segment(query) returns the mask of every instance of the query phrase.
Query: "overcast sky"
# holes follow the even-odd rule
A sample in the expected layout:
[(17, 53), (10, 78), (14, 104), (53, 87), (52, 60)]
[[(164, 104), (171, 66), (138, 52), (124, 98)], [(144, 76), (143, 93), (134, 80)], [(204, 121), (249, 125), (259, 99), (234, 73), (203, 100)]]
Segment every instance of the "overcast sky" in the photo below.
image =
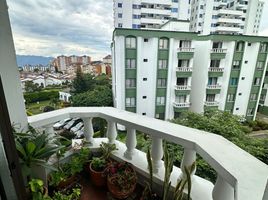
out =
[[(48, 0), (50, 1), (42, 0), (16, 0), (7, 0), (11, 22), (16, 51), (16, 54), (50, 56), (57, 56), (61, 54), (68, 55), (84, 55), (84, 54), (92, 56), (93, 60), (102, 59), (105, 55), (110, 54), (110, 45), (112, 37), (113, 25), (113, 5), (112, 0)], [(260, 29), (262, 35), (268, 36), (268, 5), (266, 2)]]

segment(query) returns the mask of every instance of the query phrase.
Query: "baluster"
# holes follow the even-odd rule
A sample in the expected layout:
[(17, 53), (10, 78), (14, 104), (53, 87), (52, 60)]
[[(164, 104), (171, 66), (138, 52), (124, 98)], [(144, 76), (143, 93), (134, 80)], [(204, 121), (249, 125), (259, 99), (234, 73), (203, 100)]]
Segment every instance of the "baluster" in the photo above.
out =
[(127, 130), (127, 134), (126, 143), (127, 149), (124, 154), (124, 155), (127, 159), (132, 160), (132, 158), (134, 154), (135, 148), (137, 143), (136, 138), (136, 130), (131, 128), (128, 128)]
[(45, 131), (45, 133), (49, 135), (50, 137), (50, 135), (53, 136), (55, 135), (54, 128), (53, 130), (53, 126), (54, 122), (53, 124), (49, 124), (45, 126), (44, 125)]
[(212, 193), (213, 199), (214, 200), (234, 200), (234, 188), (228, 183), (219, 175), (218, 176)]
[(84, 125), (84, 135), (86, 139), (86, 141), (90, 143), (90, 145), (92, 145), (94, 141), (93, 137), (94, 133), (93, 125), (92, 124), (92, 119), (94, 118), (82, 118)]
[[(184, 168), (187, 167), (187, 168), (191, 166), (196, 160), (196, 152), (194, 150), (186, 148), (184, 148), (184, 152), (181, 164), (181, 169), (182, 173), (180, 177), (180, 179), (183, 178), (181, 179), (186, 179), (187, 175), (186, 177), (186, 172)], [(195, 166), (195, 168), (192, 172), (191, 175), (192, 180), (193, 178), (194, 173), (195, 175), (196, 168)]]
[(117, 136), (116, 123), (112, 121), (108, 121), (107, 130), (107, 136), (110, 144), (116, 143), (115, 142)]
[(153, 171), (154, 173), (158, 173), (160, 168), (162, 167), (161, 160), (163, 156), (163, 152), (162, 139), (157, 137), (152, 137), (152, 157)]

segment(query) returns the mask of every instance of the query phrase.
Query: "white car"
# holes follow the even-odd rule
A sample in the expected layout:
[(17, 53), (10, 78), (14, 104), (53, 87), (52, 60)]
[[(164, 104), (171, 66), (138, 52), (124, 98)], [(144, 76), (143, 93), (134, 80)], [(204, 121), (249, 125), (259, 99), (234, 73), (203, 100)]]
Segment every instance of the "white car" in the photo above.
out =
[(72, 120), (71, 118), (67, 118), (65, 119), (64, 119), (58, 122), (53, 125), (53, 128), (56, 130), (60, 129), (68, 123), (68, 122)]
[(67, 129), (68, 130), (74, 126), (78, 123), (80, 119), (79, 118), (75, 118), (73, 119), (67, 123), (64, 127), (64, 129)]
[(84, 127), (81, 128), (81, 129), (75, 132), (76, 137), (74, 137), (79, 139), (83, 137), (84, 135)]
[(79, 130), (83, 127), (83, 122), (80, 122), (77, 124), (73, 127), (72, 127), (70, 131), (74, 133), (75, 132)]

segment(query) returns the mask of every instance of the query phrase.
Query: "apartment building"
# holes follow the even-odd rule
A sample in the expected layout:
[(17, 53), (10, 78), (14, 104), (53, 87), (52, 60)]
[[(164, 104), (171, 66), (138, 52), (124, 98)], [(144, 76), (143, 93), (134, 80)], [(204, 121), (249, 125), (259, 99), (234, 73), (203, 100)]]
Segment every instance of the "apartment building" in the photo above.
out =
[(198, 32), (205, 35), (212, 33), (223, 34), (236, 34), (257, 35), (259, 31), (260, 20), (262, 15), (264, 2), (263, 0), (199, 0), (192, 0), (191, 3), (190, 31), (194, 32)]
[(158, 29), (159, 27), (170, 19), (188, 20), (190, 16), (190, 0), (130, 0), (126, 1), (122, 0), (114, 0), (114, 24), (115, 28), (132, 28), (136, 29), (145, 28), (149, 28)]
[(113, 57), (113, 82), (114, 104), (116, 108), (122, 109), (140, 114), (163, 119), (171, 119), (180, 115), (182, 111), (189, 110), (200, 113), (207, 109), (217, 108), (221, 110), (229, 111), (235, 114), (246, 117), (248, 119), (254, 119), (256, 115), (257, 107), (260, 97), (264, 80), (267, 63), (267, 46), (268, 38), (266, 37), (235, 35), (210, 35), (204, 36), (189, 32), (181, 32), (157, 30), (115, 29), (113, 39), (112, 55)]

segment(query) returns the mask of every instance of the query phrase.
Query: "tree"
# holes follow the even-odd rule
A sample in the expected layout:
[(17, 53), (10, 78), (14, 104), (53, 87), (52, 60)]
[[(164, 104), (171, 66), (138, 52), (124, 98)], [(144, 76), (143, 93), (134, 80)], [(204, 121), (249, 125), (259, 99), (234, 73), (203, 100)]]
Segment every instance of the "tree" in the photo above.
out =
[(75, 107), (84, 106), (111, 106), (113, 105), (112, 92), (111, 88), (106, 86), (98, 86), (92, 91), (90, 91), (79, 94), (73, 95), (71, 98), (72, 106), (77, 106)]
[(41, 87), (38, 87), (40, 86), (36, 83), (33, 83), (33, 81), (26, 81), (25, 84), (25, 91), (28, 92), (36, 92), (41, 91)]
[(76, 94), (86, 92), (90, 90), (93, 90), (95, 86), (95, 82), (94, 77), (92, 74), (83, 74), (80, 68), (78, 67), (77, 66), (76, 76), (72, 83), (72, 87), (73, 87), (72, 93)]
[(103, 74), (101, 75), (100, 75), (95, 78), (96, 84), (97, 85), (107, 85), (105, 86), (111, 85), (111, 81), (109, 77), (110, 76), (105, 75), (107, 74)]

